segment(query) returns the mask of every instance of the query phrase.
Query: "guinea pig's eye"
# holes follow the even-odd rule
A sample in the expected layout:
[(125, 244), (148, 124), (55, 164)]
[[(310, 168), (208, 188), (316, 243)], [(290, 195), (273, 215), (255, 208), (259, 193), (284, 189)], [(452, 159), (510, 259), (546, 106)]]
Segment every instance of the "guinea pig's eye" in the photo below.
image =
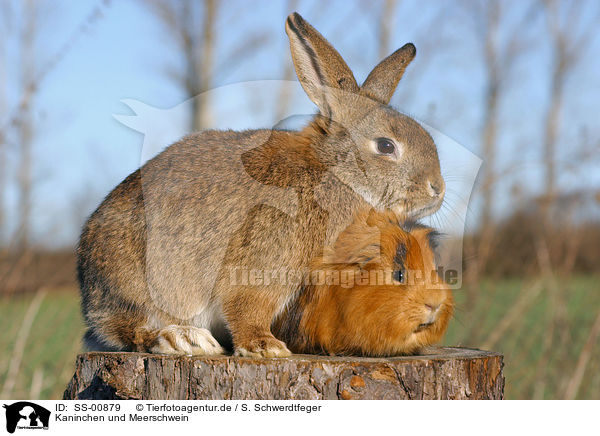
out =
[(385, 138), (379, 138), (376, 140), (377, 148), (378, 152), (382, 154), (387, 154), (385, 155), (393, 154), (395, 150), (395, 146), (393, 142), (389, 139)]
[(393, 273), (393, 278), (394, 280), (399, 282), (402, 283), (404, 282), (404, 271), (402, 270), (394, 270)]

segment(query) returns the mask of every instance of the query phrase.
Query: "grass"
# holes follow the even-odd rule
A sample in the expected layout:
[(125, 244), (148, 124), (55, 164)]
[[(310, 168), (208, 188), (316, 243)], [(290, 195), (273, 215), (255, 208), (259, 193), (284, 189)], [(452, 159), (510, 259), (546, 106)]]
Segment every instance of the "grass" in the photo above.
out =
[[(84, 330), (77, 293), (71, 289), (51, 291), (44, 298), (36, 314), (25, 342), (24, 354), (17, 371), (12, 392), (4, 392), (3, 396), (13, 399), (32, 398), (32, 393), (39, 399), (60, 399), (67, 383), (73, 374), (75, 356), (81, 349), (81, 340)], [(0, 298), (0, 327), (4, 334), (0, 336), (0, 348), (3, 352), (0, 356), (0, 393), (6, 384), (11, 360), (18, 340), (25, 315), (35, 295), (28, 294), (24, 296)]]
[[(552, 306), (549, 291), (544, 287), (506, 329), (492, 348), (504, 354), (506, 383), (505, 396), (509, 399), (527, 399), (535, 397), (550, 399), (563, 398), (566, 386), (575, 370), (576, 364), (600, 308), (599, 276), (581, 276), (561, 280), (560, 287), (563, 297), (564, 317), (555, 329), (548, 347), (543, 344), (548, 341), (551, 322), (556, 322), (551, 312)], [(29, 335), (23, 339), (23, 321), (35, 297), (31, 294), (25, 296), (0, 298), (0, 327), (4, 333), (0, 338), (0, 392), (4, 387), (19, 340), (24, 343), (24, 355), (17, 368), (12, 391), (7, 397), (14, 399), (34, 398), (43, 399), (59, 399), (73, 373), (75, 356), (81, 349), (81, 338), (84, 331), (77, 293), (71, 289), (46, 293), (33, 319)], [(496, 282), (485, 281), (479, 286), (475, 301), (469, 301), (466, 291), (456, 291), (457, 311), (444, 342), (448, 345), (479, 347), (487, 341), (529, 286), (529, 281), (513, 279)], [(595, 345), (576, 398), (587, 399), (600, 399), (600, 346)]]
[[(594, 322), (600, 311), (600, 297), (599, 276), (577, 276), (559, 280), (559, 286), (563, 299), (557, 310), (565, 316), (557, 323), (551, 312), (552, 305), (549, 289), (544, 287), (491, 348), (504, 354), (506, 384), (505, 399), (563, 399), (566, 387), (575, 370), (577, 362)], [(483, 282), (478, 288), (478, 294), (473, 307), (469, 307), (467, 292), (455, 291), (457, 308), (455, 318), (451, 323), (444, 341), (445, 345), (457, 345), (471, 347), (480, 347), (498, 326), (502, 319), (515, 308), (515, 302), (530, 285), (527, 281), (514, 279), (497, 282)], [(600, 347), (597, 343), (593, 348), (591, 357), (576, 397), (580, 399), (600, 399)], [(549, 333), (553, 322), (555, 323), (553, 334)], [(549, 344), (545, 350), (544, 341)]]

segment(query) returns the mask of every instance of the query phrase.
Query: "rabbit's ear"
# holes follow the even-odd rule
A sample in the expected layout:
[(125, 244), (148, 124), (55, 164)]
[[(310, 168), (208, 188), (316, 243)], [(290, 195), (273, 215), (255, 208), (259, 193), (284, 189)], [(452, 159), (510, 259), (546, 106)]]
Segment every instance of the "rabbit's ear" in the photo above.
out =
[(392, 97), (399, 82), (403, 75), (406, 68), (416, 55), (416, 48), (412, 43), (408, 43), (380, 62), (371, 72), (361, 87), (361, 93), (384, 104), (388, 104)]
[(341, 56), (318, 31), (309, 24), (297, 13), (293, 13), (286, 20), (286, 32), (290, 40), (290, 47), (293, 61), (299, 81), (311, 100), (316, 104), (323, 115), (332, 118), (337, 111), (342, 109), (340, 101), (332, 96), (332, 88), (348, 92), (357, 93), (359, 88), (353, 74)]

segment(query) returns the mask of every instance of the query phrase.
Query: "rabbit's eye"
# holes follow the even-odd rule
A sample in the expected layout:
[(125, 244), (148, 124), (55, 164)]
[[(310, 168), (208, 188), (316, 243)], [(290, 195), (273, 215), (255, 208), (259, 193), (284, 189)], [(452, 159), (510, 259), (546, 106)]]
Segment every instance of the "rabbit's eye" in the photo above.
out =
[(405, 282), (404, 281), (404, 271), (402, 270), (397, 270), (393, 271), (393, 279), (401, 283)]
[(377, 144), (377, 149), (379, 153), (384, 154), (393, 154), (395, 150), (395, 146), (393, 142), (389, 139), (385, 138), (379, 138), (376, 140)]

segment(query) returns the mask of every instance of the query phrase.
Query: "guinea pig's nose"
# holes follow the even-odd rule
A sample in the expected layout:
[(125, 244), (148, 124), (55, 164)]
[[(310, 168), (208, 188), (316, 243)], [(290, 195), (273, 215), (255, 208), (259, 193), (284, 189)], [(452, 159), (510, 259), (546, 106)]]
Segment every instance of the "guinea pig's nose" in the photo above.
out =
[(428, 191), (431, 197), (440, 197), (444, 192), (445, 188), (445, 184), (443, 180), (438, 181), (434, 181), (428, 180), (427, 183)]
[(427, 316), (427, 324), (432, 324), (436, 321), (438, 314), (438, 310), (440, 306), (440, 304), (434, 303), (426, 303), (425, 306), (430, 311)]
[(431, 303), (426, 303), (425, 306), (433, 313), (437, 311), (437, 310), (440, 306), (440, 304)]

